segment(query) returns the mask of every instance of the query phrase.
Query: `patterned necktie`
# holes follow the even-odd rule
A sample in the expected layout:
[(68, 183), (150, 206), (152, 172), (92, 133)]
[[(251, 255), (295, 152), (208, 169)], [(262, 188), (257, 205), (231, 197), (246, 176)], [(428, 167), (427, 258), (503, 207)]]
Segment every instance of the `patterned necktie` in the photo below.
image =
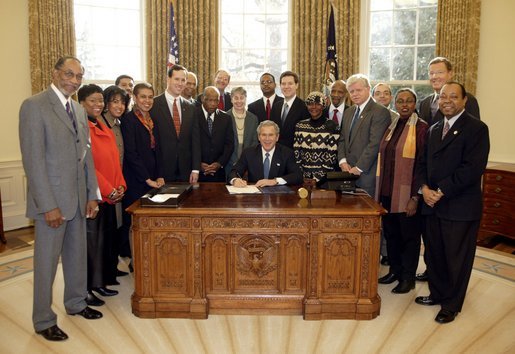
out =
[(446, 120), (442, 133), (442, 140), (443, 140), (449, 131), (450, 130), (450, 126), (448, 121)]
[(336, 108), (333, 113), (332, 121), (333, 120), (338, 126), (339, 124), (338, 117), (337, 112), (338, 114), (338, 110)]
[(71, 121), (74, 128), (75, 133), (77, 136), (78, 130), (77, 132), (77, 127), (73, 112), (72, 113), (71, 107), (69, 101), (67, 101), (65, 107), (67, 113)]
[(266, 112), (267, 120), (270, 120), (270, 116), (271, 108), (270, 101), (271, 100), (267, 99), (266, 108)]
[(174, 99), (173, 108), (173, 121), (177, 136), (181, 135), (180, 134), (180, 129), (181, 125), (179, 112), (177, 104), (177, 99)]
[(224, 108), (224, 93), (220, 93), (220, 97), (218, 105), (218, 109), (222, 110), (226, 110)]
[(213, 125), (213, 118), (212, 120), (211, 115), (208, 115), (207, 121), (208, 127), (208, 129), (211, 136)]
[(271, 155), (267, 152), (265, 155), (265, 158), (263, 164), (264, 179), (268, 179), (270, 170), (270, 161), (269, 156)]
[(360, 114), (360, 110), (359, 106), (358, 106), (353, 117), (350, 128), (349, 137), (352, 137), (353, 129), (358, 119)]
[(285, 103), (283, 108), (283, 112), (281, 118), (281, 120), (284, 124), (284, 120), (285, 121), (288, 114), (289, 108), (288, 104), (286, 103)]
[(436, 117), (435, 116), (439, 108), (439, 104), (438, 102), (439, 98), (439, 94), (436, 94), (434, 99), (431, 104), (431, 111), (432, 117)]

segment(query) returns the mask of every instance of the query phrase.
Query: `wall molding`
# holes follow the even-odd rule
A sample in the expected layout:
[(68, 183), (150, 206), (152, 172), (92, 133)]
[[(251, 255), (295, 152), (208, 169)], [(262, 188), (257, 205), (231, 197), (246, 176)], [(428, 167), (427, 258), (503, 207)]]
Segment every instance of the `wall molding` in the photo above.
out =
[(26, 200), (27, 182), (21, 159), (14, 161), (10, 161), (0, 162), (0, 186), (2, 197), (2, 210), (4, 230), (8, 231), (25, 227), (32, 225), (32, 220), (25, 217), (26, 205)]

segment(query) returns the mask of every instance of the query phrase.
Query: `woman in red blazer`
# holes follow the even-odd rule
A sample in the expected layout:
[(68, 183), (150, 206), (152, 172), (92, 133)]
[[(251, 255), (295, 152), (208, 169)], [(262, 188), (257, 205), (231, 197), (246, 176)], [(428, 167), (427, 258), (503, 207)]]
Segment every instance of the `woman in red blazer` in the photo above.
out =
[(104, 301), (93, 295), (93, 291), (103, 296), (112, 296), (118, 294), (118, 291), (106, 288), (107, 284), (116, 284), (116, 275), (118, 260), (115, 248), (116, 222), (116, 215), (115, 204), (123, 198), (126, 189), (126, 185), (119, 160), (119, 153), (113, 132), (99, 120), (104, 107), (103, 91), (98, 85), (90, 84), (82, 87), (78, 93), (79, 101), (86, 111), (88, 116), (91, 141), (91, 147), (97, 178), (102, 200), (99, 204), (100, 209), (96, 218), (87, 220), (88, 268), (88, 295), (86, 302), (91, 306), (102, 306)]

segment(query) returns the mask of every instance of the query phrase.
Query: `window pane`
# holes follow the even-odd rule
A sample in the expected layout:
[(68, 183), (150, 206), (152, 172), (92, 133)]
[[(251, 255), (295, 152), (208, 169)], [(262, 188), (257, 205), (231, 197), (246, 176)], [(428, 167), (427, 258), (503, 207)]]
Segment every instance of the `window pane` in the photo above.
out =
[(436, 43), (436, 30), (437, 14), (437, 10), (436, 6), (431, 8), (426, 8), (420, 9), (419, 20), (418, 44), (429, 44)]
[(417, 0), (395, 0), (394, 3), (394, 7), (397, 8), (405, 8), (416, 7), (417, 5)]
[(429, 80), (428, 73), (428, 65), (431, 60), (435, 57), (435, 46), (431, 46), (427, 47), (418, 47), (417, 64), (417, 69), (416, 80)]
[(394, 48), (393, 51), (392, 74), (392, 80), (413, 80), (414, 76), (414, 48)]
[(225, 13), (241, 13), (243, 9), (243, 4), (244, 2), (240, 0), (222, 0), (220, 3), (220, 7), (222, 12)]
[(241, 71), (242, 73), (242, 54), (241, 50), (223, 50), (222, 53), (222, 67), (226, 68), (231, 74), (231, 81), (242, 81)]
[(383, 45), (387, 45), (391, 44), (391, 33), (392, 15), (392, 11), (386, 12), (371, 13), (371, 26), (370, 30), (371, 36), (371, 46)]
[(109, 2), (98, 0), (74, 0), (74, 7), (75, 27), (77, 56), (85, 67), (85, 79), (90, 80), (114, 80), (119, 74), (129, 74), (137, 80), (144, 80), (143, 57), (141, 43), (141, 35), (142, 27), (140, 21), (141, 16), (140, 9), (141, 0), (118, 0)]
[(272, 49), (267, 52), (264, 71), (269, 72), (275, 76), (277, 83), (280, 75), (283, 71), (286, 71), (287, 63), (287, 58), (288, 50), (278, 50)]
[(263, 35), (265, 32), (265, 23), (263, 15), (249, 15), (243, 17), (244, 21), (244, 33), (245, 37), (244, 42), (244, 48), (265, 48), (265, 43), (266, 39)]
[(412, 10), (403, 10), (399, 11), (394, 11), (394, 44), (415, 44), (416, 18), (416, 11)]
[(388, 10), (392, 9), (393, 3), (393, 1), (391, 0), (371, 0), (370, 3), (371, 9), (372, 11), (381, 10)]
[(390, 48), (372, 48), (370, 51), (370, 79), (380, 81), (390, 81)]
[(268, 47), (273, 48), (287, 48), (288, 44), (288, 20), (287, 16), (283, 15), (270, 15), (266, 17), (266, 39), (268, 42)]
[(224, 15), (224, 23), (221, 30), (222, 47), (229, 48), (241, 48), (243, 45), (243, 18), (239, 15)]

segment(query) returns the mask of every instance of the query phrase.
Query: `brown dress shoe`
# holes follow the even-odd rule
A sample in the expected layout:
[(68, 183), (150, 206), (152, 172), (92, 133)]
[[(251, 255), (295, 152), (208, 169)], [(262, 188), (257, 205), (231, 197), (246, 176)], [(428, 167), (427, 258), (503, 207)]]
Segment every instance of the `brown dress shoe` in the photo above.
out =
[(63, 331), (56, 325), (54, 325), (50, 327), (40, 331), (36, 331), (36, 333), (43, 336), (46, 340), (53, 341), (63, 341), (67, 339), (68, 339), (68, 335)]

